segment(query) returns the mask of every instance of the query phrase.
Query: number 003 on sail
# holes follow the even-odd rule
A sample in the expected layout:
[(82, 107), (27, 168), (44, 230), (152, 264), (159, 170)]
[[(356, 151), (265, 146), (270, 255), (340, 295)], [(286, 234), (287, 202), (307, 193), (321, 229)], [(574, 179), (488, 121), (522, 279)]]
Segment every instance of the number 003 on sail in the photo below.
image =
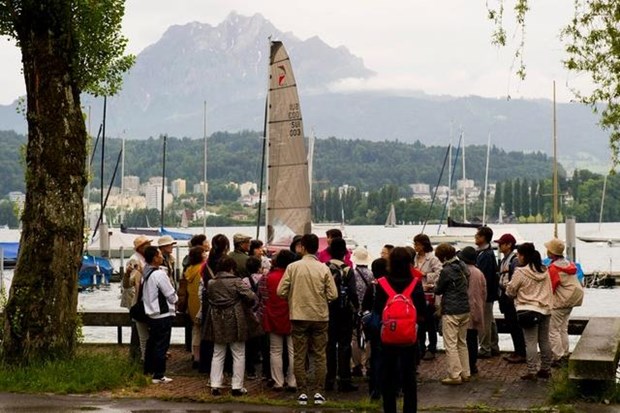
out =
[(266, 224), (267, 244), (288, 246), (294, 235), (311, 232), (311, 202), (307, 152), (304, 138), (302, 116), (297, 87), (290, 60), (282, 42), (270, 41), (269, 86), (267, 100), (266, 126), (267, 194)]

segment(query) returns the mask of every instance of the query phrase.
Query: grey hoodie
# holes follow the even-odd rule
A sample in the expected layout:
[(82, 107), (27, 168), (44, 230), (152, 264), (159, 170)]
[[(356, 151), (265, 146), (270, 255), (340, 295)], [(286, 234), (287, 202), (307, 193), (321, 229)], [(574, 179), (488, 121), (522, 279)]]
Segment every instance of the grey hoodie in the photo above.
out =
[(508, 284), (506, 290), (508, 295), (515, 298), (515, 306), (517, 310), (531, 310), (539, 312), (546, 315), (550, 314), (553, 296), (550, 278), (546, 269), (544, 272), (538, 272), (529, 266), (516, 268), (512, 279)]

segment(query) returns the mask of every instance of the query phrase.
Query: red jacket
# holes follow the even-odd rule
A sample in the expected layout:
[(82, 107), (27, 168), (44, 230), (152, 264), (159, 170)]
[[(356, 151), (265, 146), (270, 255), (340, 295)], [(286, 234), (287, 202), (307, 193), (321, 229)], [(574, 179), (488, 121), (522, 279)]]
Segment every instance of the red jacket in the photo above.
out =
[(284, 274), (285, 269), (279, 268), (274, 268), (265, 276), (268, 294), (264, 309), (262, 320), (263, 329), (267, 333), (272, 333), (280, 335), (291, 335), (292, 327), (289, 316), (289, 309), (288, 302), (277, 295), (277, 288)]

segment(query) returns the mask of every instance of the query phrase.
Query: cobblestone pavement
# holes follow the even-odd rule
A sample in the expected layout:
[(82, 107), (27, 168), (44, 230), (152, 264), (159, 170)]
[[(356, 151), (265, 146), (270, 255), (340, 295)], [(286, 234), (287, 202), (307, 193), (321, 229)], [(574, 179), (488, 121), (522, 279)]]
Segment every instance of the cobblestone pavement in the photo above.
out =
[[(495, 409), (528, 411), (545, 405), (549, 383), (546, 379), (535, 382), (526, 382), (519, 379), (526, 371), (525, 364), (509, 364), (500, 357), (478, 360), (479, 376), (472, 381), (458, 386), (446, 386), (439, 383), (446, 375), (446, 360), (443, 353), (439, 353), (434, 361), (422, 361), (418, 371), (418, 404), (420, 409), (438, 411), (445, 409), (452, 411), (460, 411), (476, 408), (483, 410), (486, 408)], [(191, 369), (191, 355), (181, 346), (172, 346), (166, 376), (173, 378), (174, 382), (163, 385), (151, 385), (139, 390), (120, 390), (110, 395), (116, 397), (126, 397), (161, 398), (169, 400), (202, 401), (217, 402), (217, 398), (211, 396), (208, 377)], [(297, 395), (290, 393), (276, 393), (267, 386), (266, 382), (259, 379), (251, 380), (246, 379), (244, 384), (248, 391), (247, 395), (294, 401)], [(368, 398), (367, 384), (363, 378), (359, 378), (360, 391), (351, 393), (326, 392), (326, 400), (359, 400)], [(224, 389), (224, 396), (228, 395), (230, 390)]]

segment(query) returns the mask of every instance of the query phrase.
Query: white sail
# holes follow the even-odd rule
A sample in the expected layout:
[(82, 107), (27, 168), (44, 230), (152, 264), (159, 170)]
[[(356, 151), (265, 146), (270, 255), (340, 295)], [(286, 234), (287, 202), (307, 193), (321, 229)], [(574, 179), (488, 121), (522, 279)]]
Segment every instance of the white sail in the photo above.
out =
[(311, 229), (311, 204), (308, 171), (308, 161), (304, 139), (302, 119), (297, 87), (290, 60), (282, 42), (272, 40), (270, 54), (267, 123), (267, 196), (266, 223), (267, 243), (272, 244), (288, 243), (294, 235), (308, 233)]
[(391, 204), (391, 207), (389, 212), (385, 223), (385, 227), (388, 227), (395, 228), (397, 225), (395, 210), (394, 204)]

